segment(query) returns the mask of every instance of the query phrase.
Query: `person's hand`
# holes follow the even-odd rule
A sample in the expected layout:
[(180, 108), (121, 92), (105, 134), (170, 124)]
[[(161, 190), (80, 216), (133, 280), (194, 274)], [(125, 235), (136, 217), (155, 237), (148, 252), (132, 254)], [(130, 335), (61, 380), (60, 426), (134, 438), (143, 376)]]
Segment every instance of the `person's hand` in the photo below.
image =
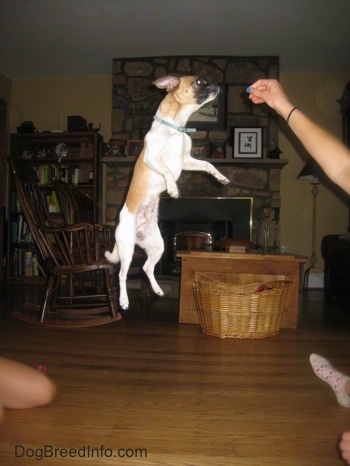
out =
[(341, 454), (344, 460), (350, 465), (350, 432), (344, 432), (341, 438), (341, 440), (339, 444), (339, 447), (341, 451)]
[(260, 79), (253, 84), (246, 90), (251, 93), (249, 93), (249, 98), (254, 104), (258, 104), (265, 103), (275, 110), (282, 116), (286, 117), (290, 111), (293, 107), (283, 89), (281, 85), (277, 80), (273, 79)]

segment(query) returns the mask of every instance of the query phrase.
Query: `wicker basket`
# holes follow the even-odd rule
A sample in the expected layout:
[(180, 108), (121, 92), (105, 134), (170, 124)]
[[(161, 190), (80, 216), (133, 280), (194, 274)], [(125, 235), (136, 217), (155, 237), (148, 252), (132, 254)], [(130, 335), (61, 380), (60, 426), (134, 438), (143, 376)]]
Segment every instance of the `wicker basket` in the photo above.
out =
[(193, 285), (195, 302), (202, 331), (206, 334), (223, 338), (262, 338), (276, 336), (279, 332), (281, 325), (286, 297), (291, 282), (283, 280), (243, 285), (236, 285), (214, 281), (210, 281), (206, 280), (196, 280)]

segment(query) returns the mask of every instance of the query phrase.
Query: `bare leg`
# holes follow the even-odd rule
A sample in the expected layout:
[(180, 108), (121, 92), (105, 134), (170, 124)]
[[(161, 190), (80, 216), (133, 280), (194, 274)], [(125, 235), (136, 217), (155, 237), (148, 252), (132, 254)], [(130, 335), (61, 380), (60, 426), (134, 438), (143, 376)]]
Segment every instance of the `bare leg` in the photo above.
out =
[(339, 444), (339, 447), (341, 451), (341, 455), (348, 465), (350, 465), (350, 432), (344, 432), (341, 438), (341, 440)]
[(21, 363), (4, 358), (0, 358), (0, 419), (2, 414), (3, 408), (24, 409), (45, 405), (51, 402), (55, 395), (56, 391), (55, 385), (50, 378), (37, 370)]

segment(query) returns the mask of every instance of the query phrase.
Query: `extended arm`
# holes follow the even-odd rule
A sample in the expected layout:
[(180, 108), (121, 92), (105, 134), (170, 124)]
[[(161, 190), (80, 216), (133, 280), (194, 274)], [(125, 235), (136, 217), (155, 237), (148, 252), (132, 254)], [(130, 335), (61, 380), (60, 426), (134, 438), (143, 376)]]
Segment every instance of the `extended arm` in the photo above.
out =
[(259, 80), (252, 85), (249, 89), (250, 93), (249, 97), (252, 102), (256, 104), (265, 103), (275, 110), (281, 116), (288, 121), (289, 126), (310, 154), (322, 168), (332, 181), (337, 184), (350, 195), (350, 150), (344, 145), (334, 136), (310, 120), (298, 107), (291, 113), (295, 106), (290, 101), (283, 90), (282, 86), (275, 80)]

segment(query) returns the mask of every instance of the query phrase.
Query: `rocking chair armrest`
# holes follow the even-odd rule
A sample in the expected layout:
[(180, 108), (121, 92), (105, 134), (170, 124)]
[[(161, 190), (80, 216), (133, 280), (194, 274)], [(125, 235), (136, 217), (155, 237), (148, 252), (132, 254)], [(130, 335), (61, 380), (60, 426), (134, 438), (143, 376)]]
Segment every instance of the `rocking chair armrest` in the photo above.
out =
[(106, 231), (110, 231), (114, 233), (116, 227), (112, 225), (108, 224), (100, 224), (98, 223), (94, 225), (101, 231), (105, 230)]
[(67, 225), (63, 225), (51, 227), (43, 226), (42, 225), (39, 227), (43, 232), (48, 233), (70, 232), (74, 232), (83, 231), (90, 232), (94, 231), (94, 225), (93, 225), (89, 223), (74, 223), (76, 224)]
[(81, 268), (84, 265), (88, 267), (94, 266), (101, 256), (101, 241), (100, 234), (95, 230), (95, 225), (88, 223), (77, 223), (75, 224), (57, 227), (50, 227), (40, 226), (40, 232), (47, 246), (49, 257), (54, 266), (62, 271), (64, 264), (70, 268), (78, 266)]
[(100, 252), (96, 255), (99, 257), (104, 257), (104, 252), (112, 248), (115, 240), (114, 231), (115, 233), (115, 226), (110, 225), (106, 224), (95, 224), (95, 230), (96, 234), (95, 235), (96, 245), (98, 244), (96, 251)]

